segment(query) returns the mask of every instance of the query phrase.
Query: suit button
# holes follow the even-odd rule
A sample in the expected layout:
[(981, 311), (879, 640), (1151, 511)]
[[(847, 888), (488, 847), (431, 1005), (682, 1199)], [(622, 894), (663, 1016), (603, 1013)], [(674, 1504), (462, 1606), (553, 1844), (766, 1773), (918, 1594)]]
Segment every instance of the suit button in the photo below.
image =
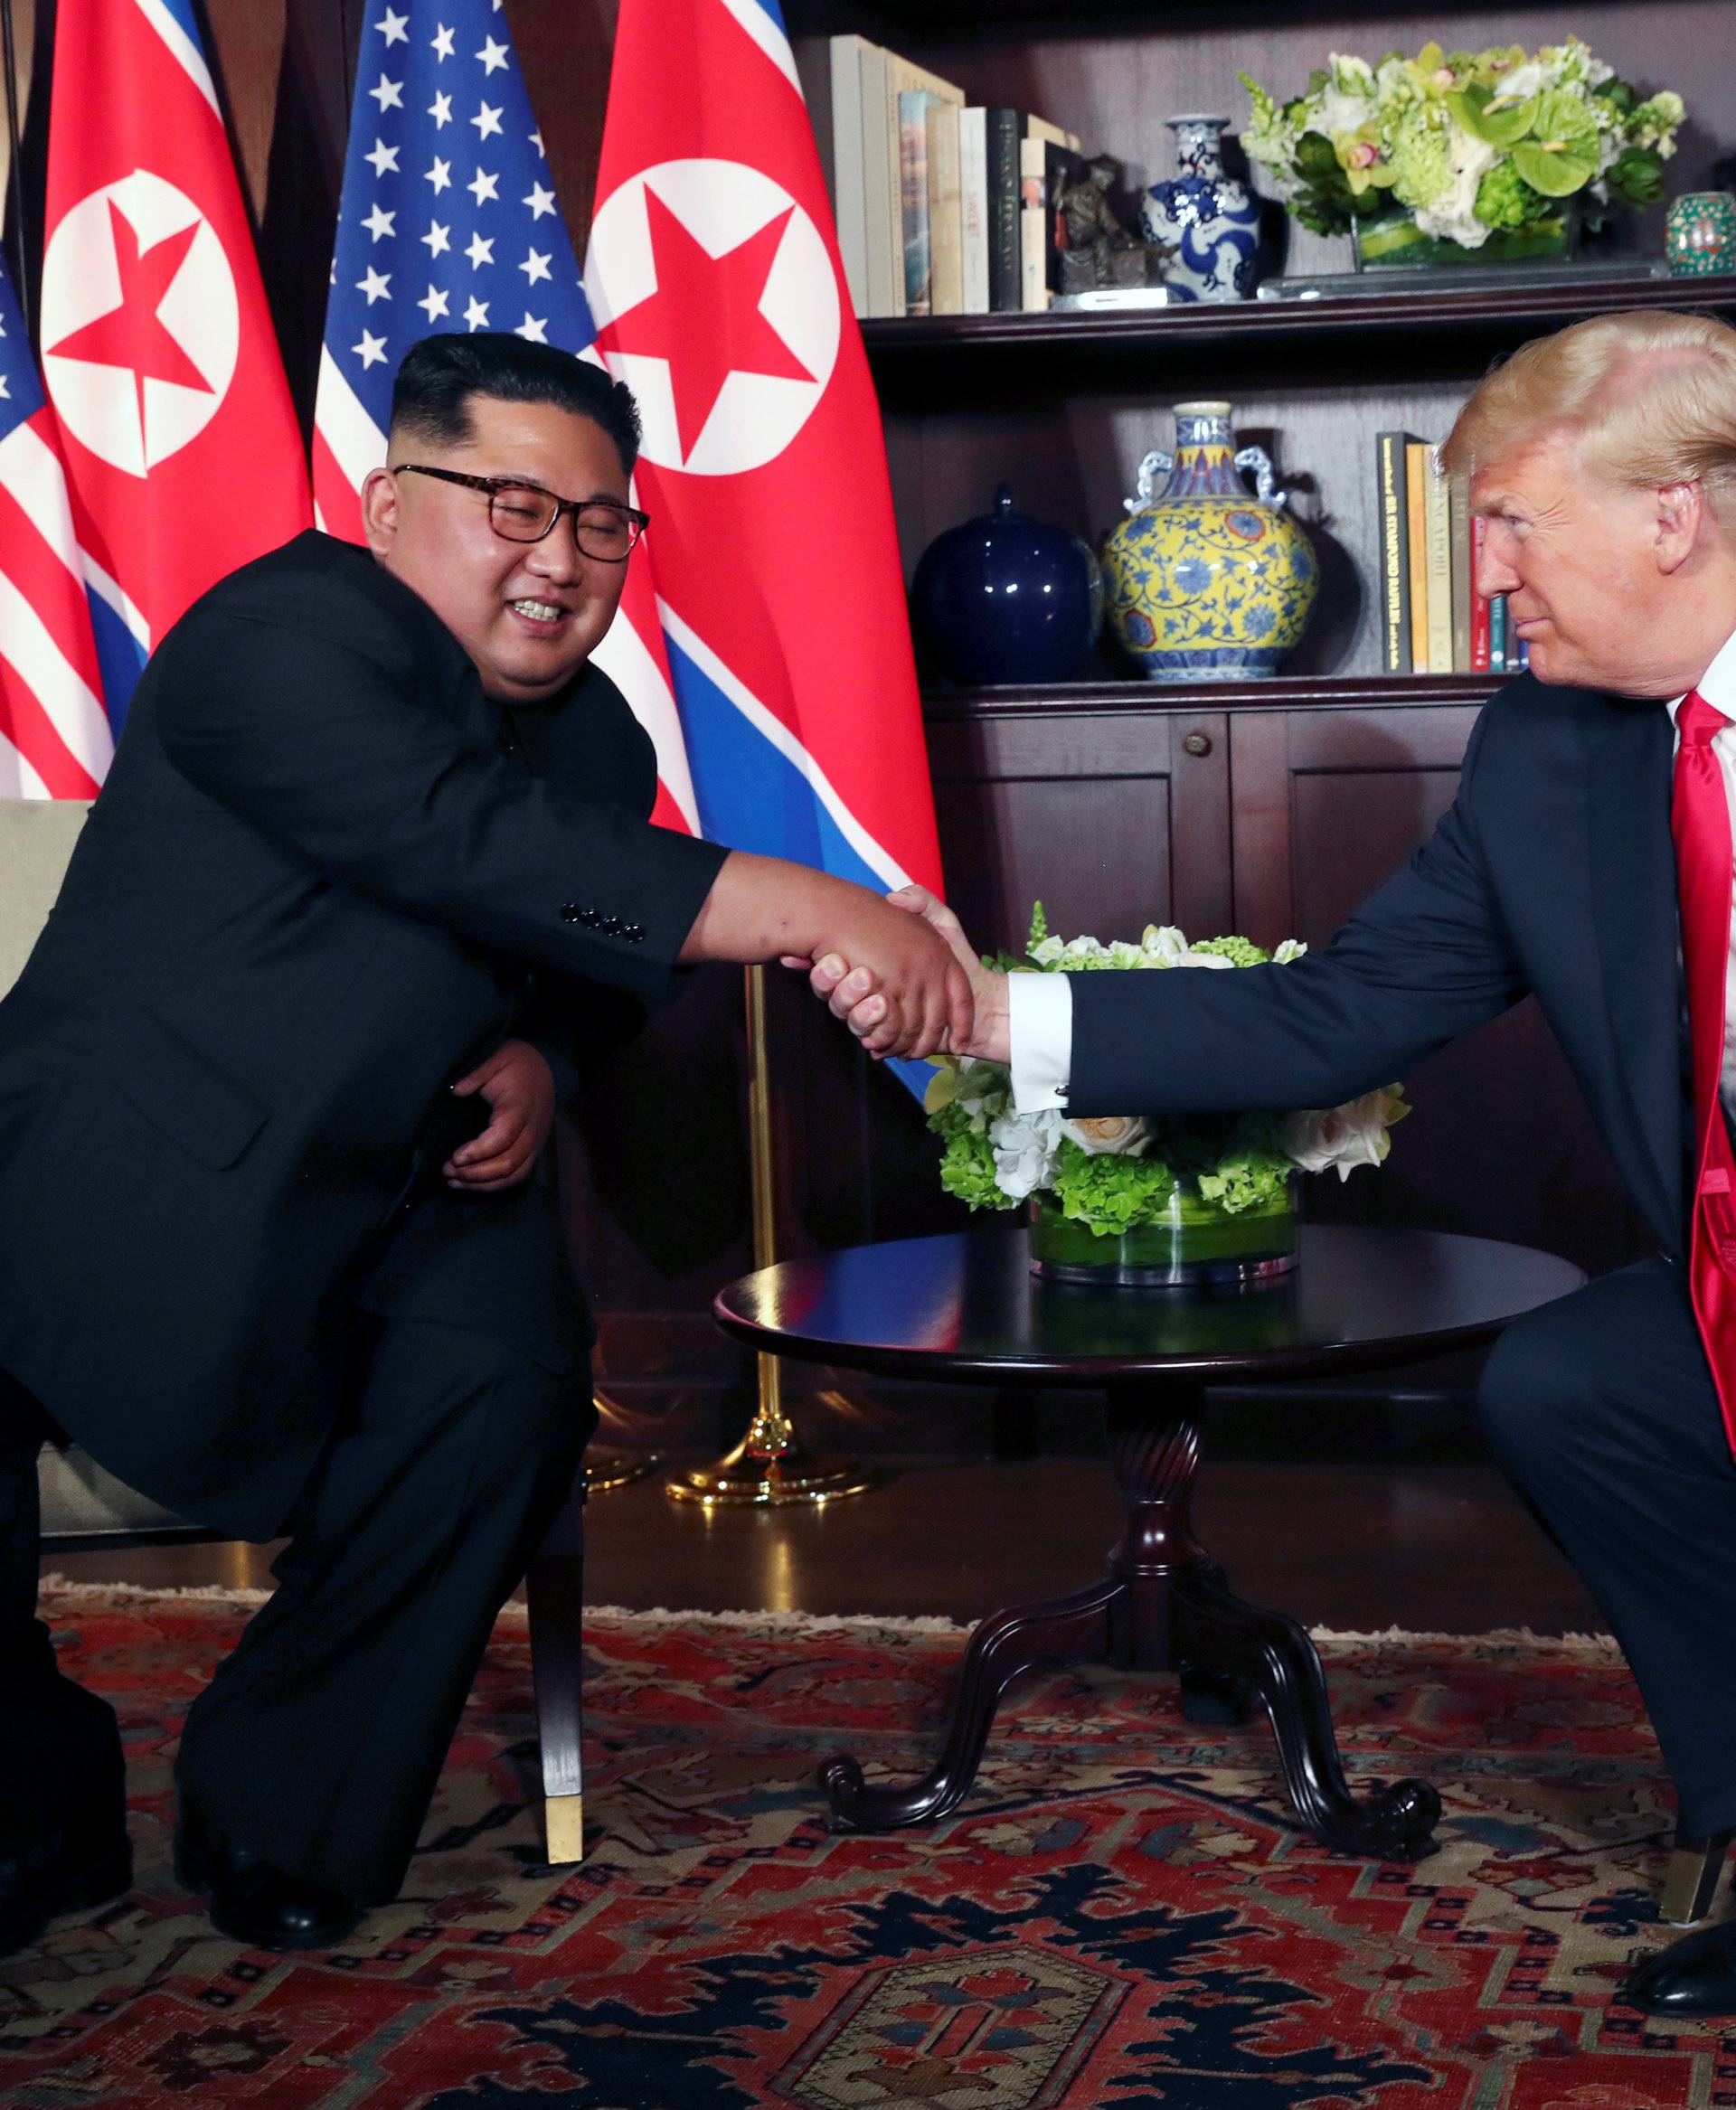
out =
[(497, 750), (501, 755), (509, 757), (516, 752), (516, 742), (511, 734), (503, 732), (497, 736), (495, 743)]
[(624, 928), (621, 935), (627, 942), (636, 944), (643, 942), (646, 935), (644, 927), (637, 924), (629, 924)]
[(618, 937), (621, 935), (624, 928), (619, 917), (610, 916), (602, 920), (601, 928), (605, 935)]
[(560, 913), (562, 919), (571, 923), (580, 922), (584, 919), (585, 912), (578, 904), (569, 903), (561, 907)]

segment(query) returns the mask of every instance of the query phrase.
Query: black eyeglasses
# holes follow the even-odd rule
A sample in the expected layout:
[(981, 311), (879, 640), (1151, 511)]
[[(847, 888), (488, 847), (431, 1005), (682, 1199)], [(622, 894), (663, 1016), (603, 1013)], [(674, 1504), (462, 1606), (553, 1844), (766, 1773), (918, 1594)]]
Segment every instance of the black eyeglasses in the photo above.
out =
[(482, 492), (488, 495), (490, 524), (500, 536), (519, 542), (534, 542), (547, 536), (561, 514), (571, 514), (578, 547), (587, 555), (603, 561), (623, 562), (650, 523), (648, 513), (611, 500), (564, 500), (539, 486), (505, 476), (480, 476), (426, 465), (402, 464), (393, 466), (392, 474), (416, 473)]

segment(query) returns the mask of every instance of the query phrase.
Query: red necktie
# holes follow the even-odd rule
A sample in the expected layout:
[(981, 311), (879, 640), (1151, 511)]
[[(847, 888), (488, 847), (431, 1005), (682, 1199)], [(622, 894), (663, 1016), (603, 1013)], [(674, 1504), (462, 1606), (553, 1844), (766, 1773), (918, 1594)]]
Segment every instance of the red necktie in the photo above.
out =
[(1682, 943), (1687, 991), (1694, 1132), (1694, 1184), (1690, 1245), (1690, 1280), (1693, 1308), (1716, 1388), (1732, 1453), (1736, 1455), (1736, 1163), (1720, 1099), (1731, 930), (1732, 847), (1729, 806), (1722, 767), (1710, 743), (1731, 721), (1692, 690), (1677, 712), (1678, 746), (1673, 784), (1672, 826), (1676, 852)]

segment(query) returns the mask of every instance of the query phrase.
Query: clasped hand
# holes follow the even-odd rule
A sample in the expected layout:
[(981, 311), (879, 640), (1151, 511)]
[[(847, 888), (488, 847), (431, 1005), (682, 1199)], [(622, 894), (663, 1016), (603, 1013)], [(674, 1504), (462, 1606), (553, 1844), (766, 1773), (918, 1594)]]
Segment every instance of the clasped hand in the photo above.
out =
[(876, 1059), (891, 1053), (928, 1055), (939, 1051), (1005, 1062), (1010, 1060), (1005, 975), (983, 966), (953, 912), (926, 889), (911, 884), (886, 897), (894, 907), (922, 918), (946, 941), (968, 987), (969, 1021), (961, 1029), (955, 1021), (938, 1040), (910, 1047), (899, 1011), (872, 967), (854, 964), (836, 949), (829, 950), (812, 960), (787, 956), (785, 965), (807, 970), (811, 988)]

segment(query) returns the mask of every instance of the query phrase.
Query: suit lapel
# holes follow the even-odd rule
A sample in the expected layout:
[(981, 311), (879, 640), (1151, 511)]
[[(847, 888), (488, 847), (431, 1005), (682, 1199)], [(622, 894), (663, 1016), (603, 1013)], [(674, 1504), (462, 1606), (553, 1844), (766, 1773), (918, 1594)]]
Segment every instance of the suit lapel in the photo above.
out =
[(1589, 797), (1590, 894), (1606, 996), (1618, 1065), (1656, 1180), (1654, 1218), (1675, 1244), (1682, 1238), (1684, 1200), (1678, 909), (1674, 850), (1669, 826), (1673, 742), (1669, 716), (1661, 705), (1609, 700), (1607, 725), (1593, 740)]

